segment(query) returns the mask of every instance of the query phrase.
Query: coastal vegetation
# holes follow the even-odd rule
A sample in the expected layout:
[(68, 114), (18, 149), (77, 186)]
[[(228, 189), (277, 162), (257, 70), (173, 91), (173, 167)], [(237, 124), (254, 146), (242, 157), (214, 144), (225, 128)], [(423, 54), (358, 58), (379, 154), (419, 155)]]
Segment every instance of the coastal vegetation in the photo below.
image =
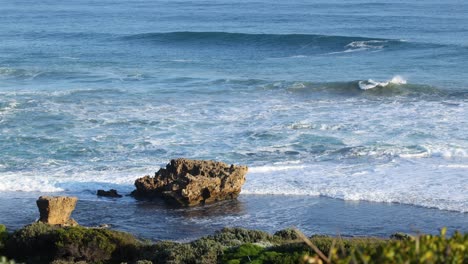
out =
[[(446, 236), (446, 229), (442, 229), (440, 235), (425, 235), (411, 236), (403, 234), (396, 234), (388, 239), (365, 237), (352, 238), (321, 236), (306, 237), (301, 233), (293, 229), (281, 230), (272, 235), (262, 231), (239, 228), (225, 228), (211, 235), (186, 243), (180, 243), (168, 241), (151, 242), (138, 239), (127, 233), (106, 229), (77, 226), (73, 227), (60, 227), (39, 223), (34, 223), (7, 235), (6, 229), (0, 225), (0, 254), (19, 262), (32, 263), (136, 263), (140, 264), (159, 263), (228, 263), (232, 264), (251, 263), (468, 263), (468, 234), (455, 233), (451, 236)], [(0, 263), (11, 263), (5, 258), (1, 258)]]

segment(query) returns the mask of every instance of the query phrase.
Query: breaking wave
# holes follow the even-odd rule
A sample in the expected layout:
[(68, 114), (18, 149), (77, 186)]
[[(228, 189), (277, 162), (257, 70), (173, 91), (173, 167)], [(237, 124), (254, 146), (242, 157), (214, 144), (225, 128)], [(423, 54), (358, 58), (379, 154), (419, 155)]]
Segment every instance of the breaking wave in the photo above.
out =
[(363, 90), (367, 90), (372, 89), (378, 87), (385, 87), (389, 85), (389, 84), (393, 84), (398, 85), (407, 84), (407, 81), (403, 78), (402, 77), (397, 75), (390, 80), (385, 82), (380, 82), (370, 79), (366, 81), (360, 81), (358, 82), (359, 86), (359, 88)]

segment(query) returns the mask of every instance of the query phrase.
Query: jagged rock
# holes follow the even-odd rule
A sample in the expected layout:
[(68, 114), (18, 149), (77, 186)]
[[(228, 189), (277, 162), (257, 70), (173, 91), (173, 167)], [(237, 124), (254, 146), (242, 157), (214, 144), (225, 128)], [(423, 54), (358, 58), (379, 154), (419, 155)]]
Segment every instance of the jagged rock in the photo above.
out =
[(52, 225), (69, 226), (74, 226), (79, 225), (74, 219), (70, 218), (72, 212), (75, 208), (78, 199), (76, 197), (54, 196), (55, 197), (47, 196), (41, 196), (36, 202), (39, 209), (40, 215), (39, 221), (48, 224)]
[(245, 176), (248, 170), (247, 166), (243, 166), (229, 165), (222, 162), (198, 160), (180, 159), (176, 159), (170, 161), (166, 168), (162, 168), (156, 173), (154, 177), (146, 176), (140, 178), (135, 181), (136, 190), (132, 194), (137, 197), (149, 198), (154, 197), (161, 197), (184, 206), (192, 206), (202, 204), (211, 203), (217, 201), (236, 198), (240, 192), (241, 188), (245, 181)]
[(111, 197), (116, 198), (120, 198), (123, 196), (119, 194), (118, 194), (116, 190), (115, 189), (111, 189), (108, 191), (102, 190), (98, 190), (97, 193), (98, 196)]

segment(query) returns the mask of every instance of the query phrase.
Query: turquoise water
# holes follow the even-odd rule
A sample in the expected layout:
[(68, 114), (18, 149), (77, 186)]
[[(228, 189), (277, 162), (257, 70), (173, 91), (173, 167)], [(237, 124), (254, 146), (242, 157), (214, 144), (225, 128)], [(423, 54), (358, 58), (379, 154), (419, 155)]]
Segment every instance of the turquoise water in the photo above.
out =
[(5, 198), (48, 193), (77, 195), (80, 199), (95, 201), (94, 191), (100, 188), (116, 188), (124, 193), (132, 191), (134, 178), (153, 173), (172, 158), (181, 157), (218, 160), (248, 165), (250, 169), (242, 195), (322, 196), (349, 201), (397, 203), (457, 212), (464, 220), (468, 211), (468, 75), (468, 4), (462, 1), (345, 1), (235, 1), (92, 1), (76, 0), (71, 3), (59, 1), (0, 1), (0, 191)]

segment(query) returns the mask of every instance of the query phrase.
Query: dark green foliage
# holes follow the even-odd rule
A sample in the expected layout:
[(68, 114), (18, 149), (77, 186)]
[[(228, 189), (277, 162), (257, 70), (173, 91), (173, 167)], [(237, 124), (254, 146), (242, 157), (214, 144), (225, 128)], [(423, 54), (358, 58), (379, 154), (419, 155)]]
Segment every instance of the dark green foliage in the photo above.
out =
[(220, 243), (225, 246), (235, 246), (240, 245), (246, 243), (269, 242), (275, 241), (274, 240), (273, 236), (265, 232), (256, 230), (250, 230), (242, 228), (224, 228), (221, 230), (216, 232), (213, 236), (209, 236), (208, 238)]
[(205, 238), (200, 239), (189, 243), (183, 244), (165, 241), (157, 243), (153, 245), (147, 245), (141, 248), (140, 253), (140, 259), (152, 260), (155, 263), (201, 263), (199, 264), (217, 263), (219, 258), (223, 253), (224, 247), (219, 243), (213, 240)]
[(229, 258), (239, 259), (248, 258), (253, 256), (257, 256), (259, 253), (263, 251), (263, 247), (254, 244), (248, 243), (247, 243), (227, 251), (226, 257)]
[(130, 259), (135, 256), (137, 249), (138, 242), (134, 237), (129, 234), (105, 229), (97, 229), (78, 227), (56, 229), (56, 238), (55, 245), (57, 249), (56, 257), (77, 261), (81, 260), (94, 263), (101, 262), (113, 259)]
[(295, 230), (290, 228), (286, 229), (284, 229), (276, 232), (275, 231), (274, 236), (282, 240), (295, 240), (299, 239), (299, 238)]
[(400, 240), (410, 240), (411, 238), (411, 236), (407, 234), (398, 232), (399, 233), (395, 233), (390, 236), (391, 239)]
[(55, 246), (55, 238), (54, 234), (55, 228), (49, 225), (41, 223), (34, 223), (14, 232), (12, 236), (7, 241), (5, 251), (6, 255), (19, 261), (26, 261), (38, 263), (47, 263), (53, 260), (56, 251)]
[(86, 230), (82, 228), (72, 228), (68, 229), (63, 229), (57, 230), (57, 239), (55, 243), (58, 251), (57, 253), (57, 257), (67, 259), (69, 258), (75, 260), (84, 260), (92, 262), (96, 262), (110, 259), (112, 253), (116, 247), (115, 243), (110, 243), (109, 238), (106, 234), (97, 230)]
[(294, 264), (299, 262), (307, 252), (279, 252), (274, 248), (264, 248), (260, 246), (253, 244), (248, 243), (242, 245), (238, 247), (227, 250), (223, 258), (223, 263), (232, 263), (230, 264), (239, 263), (261, 263)]
[(206, 264), (219, 262), (226, 248), (235, 245), (237, 246), (245, 243), (262, 242), (269, 242), (273, 237), (267, 233), (260, 231), (250, 230), (239, 228), (227, 228), (215, 233), (215, 235), (202, 238), (189, 243), (183, 244), (165, 241), (150, 245), (145, 245), (140, 248), (140, 259), (150, 260), (154, 263), (171, 263)]
[(218, 256), (222, 255), (224, 250), (224, 246), (220, 244), (220, 243), (210, 239), (203, 238), (190, 243), (190, 244), (194, 251), (195, 256), (197, 256), (197, 259), (195, 263), (216, 263), (218, 258)]
[(21, 261), (32, 263), (48, 263), (54, 260), (84, 261), (96, 263), (117, 260), (132, 260), (136, 257), (139, 241), (129, 234), (103, 229), (98, 229), (79, 227), (60, 228), (41, 223), (34, 223), (15, 232), (8, 240), (6, 250), (7, 255)]

